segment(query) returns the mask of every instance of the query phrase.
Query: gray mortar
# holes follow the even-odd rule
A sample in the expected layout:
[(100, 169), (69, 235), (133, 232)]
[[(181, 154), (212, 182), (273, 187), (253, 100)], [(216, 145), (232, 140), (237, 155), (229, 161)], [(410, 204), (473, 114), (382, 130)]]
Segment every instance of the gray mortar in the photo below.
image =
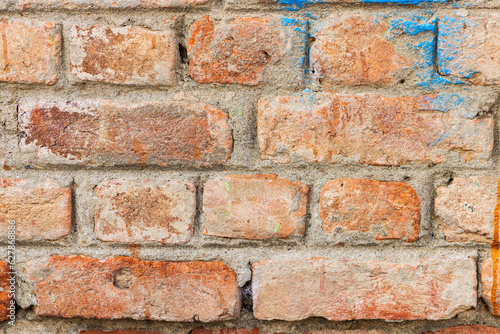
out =
[[(248, 328), (259, 327), (262, 332), (280, 332), (297, 334), (314, 329), (383, 329), (391, 333), (421, 333), (455, 325), (470, 324), (483, 324), (500, 327), (500, 319), (491, 315), (483, 301), (478, 298), (478, 308), (464, 312), (449, 320), (388, 322), (376, 320), (366, 320), (335, 322), (317, 318), (294, 322), (256, 320), (248, 309), (243, 309), (241, 319), (207, 324), (120, 320), (66, 319), (37, 317), (30, 307), (37, 302), (31, 294), (33, 286), (22, 272), (30, 259), (45, 259), (54, 254), (85, 255), (101, 259), (119, 255), (133, 255), (128, 245), (98, 241), (93, 232), (93, 216), (95, 207), (93, 188), (103, 179), (147, 177), (160, 180), (170, 178), (191, 179), (198, 185), (197, 208), (201, 210), (204, 183), (211, 177), (232, 174), (270, 173), (295, 181), (306, 183), (311, 188), (306, 235), (288, 240), (246, 241), (201, 236), (204, 216), (197, 213), (195, 235), (188, 244), (180, 246), (145, 244), (140, 249), (141, 258), (147, 260), (185, 261), (192, 260), (223, 260), (237, 273), (239, 285), (243, 287), (251, 278), (250, 263), (267, 258), (306, 258), (321, 256), (330, 258), (371, 259), (395, 261), (406, 261), (424, 257), (477, 256), (479, 281), (481, 262), (490, 257), (489, 244), (446, 242), (433, 217), (433, 205), (436, 187), (445, 184), (452, 177), (464, 177), (472, 175), (499, 175), (498, 120), (498, 95), (500, 88), (490, 87), (453, 86), (435, 91), (423, 91), (415, 86), (415, 73), (411, 73), (405, 83), (381, 87), (334, 86), (333, 91), (345, 94), (375, 93), (387, 96), (412, 96), (440, 92), (466, 92), (479, 100), (478, 105), (472, 107), (476, 114), (492, 113), (496, 121), (495, 146), (492, 159), (486, 163), (466, 164), (456, 160), (446, 164), (390, 167), (344, 164), (307, 164), (299, 160), (287, 165), (277, 165), (268, 161), (261, 161), (256, 136), (257, 101), (260, 97), (297, 94), (305, 88), (320, 92), (323, 88), (315, 81), (289, 87), (282, 86), (290, 79), (286, 71), (281, 72), (278, 64), (274, 69), (275, 77), (255, 87), (233, 85), (199, 84), (190, 79), (187, 64), (178, 65), (177, 84), (171, 87), (140, 87), (93, 83), (77, 83), (71, 79), (68, 69), (69, 49), (69, 29), (75, 24), (137, 25), (158, 30), (170, 28), (175, 30), (180, 43), (186, 47), (189, 24), (205, 15), (219, 19), (240, 16), (281, 16), (304, 19), (303, 13), (312, 13), (319, 22), (346, 12), (363, 15), (384, 14), (397, 15), (430, 9), (441, 15), (453, 15), (457, 9), (451, 4), (432, 4), (421, 7), (377, 4), (318, 4), (296, 12), (282, 11), (278, 5), (256, 6), (246, 9), (217, 0), (211, 5), (188, 9), (76, 10), (36, 8), (23, 12), (4, 10), (15, 6), (13, 0), (4, 0), (0, 6), (0, 16), (18, 20), (49, 20), (60, 23), (63, 34), (63, 55), (59, 81), (55, 86), (27, 85), (0, 83), (0, 139), (7, 144), (6, 152), (0, 152), (0, 164), (6, 163), (5, 169), (0, 169), (0, 177), (41, 180), (52, 179), (62, 186), (72, 186), (74, 203), (73, 231), (68, 236), (53, 242), (21, 243), (18, 247), (18, 302), (25, 310), (19, 310), (15, 328), (4, 322), (0, 324), (0, 333), (34, 334), (38, 333), (77, 334), (81, 330), (146, 329), (169, 333), (187, 334), (192, 329), (201, 325), (208, 329), (225, 327)], [(70, 101), (90, 98), (139, 102), (172, 100), (199, 101), (214, 105), (231, 114), (230, 122), (235, 142), (233, 154), (228, 165), (201, 169), (173, 166), (163, 168), (126, 166), (88, 169), (82, 166), (37, 166), (32, 163), (32, 157), (20, 154), (17, 144), (17, 104), (37, 99)], [(322, 231), (318, 210), (320, 191), (327, 181), (340, 177), (367, 178), (386, 181), (405, 181), (415, 188), (421, 200), (421, 225), (419, 242), (411, 243), (396, 241), (376, 241), (370, 236), (355, 232), (329, 235)], [(471, 16), (487, 15), (492, 11), (480, 8), (466, 8)], [(416, 40), (401, 35), (395, 41), (398, 52), (406, 43)], [(0, 260), (6, 260), (6, 243), (0, 243)], [(499, 7), (498, 1), (484, 1), (488, 6)], [(478, 296), (482, 293), (479, 282)], [(237, 115), (240, 107), (243, 115)], [(172, 16), (178, 17), (173, 23)]]

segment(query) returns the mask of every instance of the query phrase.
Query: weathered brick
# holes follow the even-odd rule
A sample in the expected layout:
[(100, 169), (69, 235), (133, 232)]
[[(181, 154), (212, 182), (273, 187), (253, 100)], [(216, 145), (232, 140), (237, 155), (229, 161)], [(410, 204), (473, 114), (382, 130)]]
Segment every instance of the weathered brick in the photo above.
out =
[(402, 165), (412, 163), (440, 163), (448, 161), (485, 161), (490, 158), (493, 146), (493, 119), (489, 116), (479, 119), (467, 119), (452, 112), (432, 112), (435, 108), (432, 102), (435, 96), (407, 97), (392, 98), (371, 94), (356, 95), (352, 96), (320, 93), (307, 96), (282, 96), (260, 99), (258, 117), (258, 138), (262, 159), (270, 159), (277, 163), (289, 163), (294, 159), (305, 160), (311, 163), (321, 162), (336, 163), (344, 162), (380, 165)]
[(310, 58), (311, 69), (313, 76), (329, 84), (362, 85), (380, 85), (392, 83), (404, 76), (405, 72), (413, 66), (413, 61), (398, 54), (392, 44), (384, 37), (390, 28), (378, 18), (355, 15), (345, 19), (332, 21), (327, 24), (322, 25), (314, 36), (315, 40), (311, 45)]
[(500, 329), (488, 326), (482, 325), (471, 325), (469, 326), (457, 326), (445, 328), (434, 332), (429, 332), (425, 334), (500, 334)]
[[(497, 280), (494, 285), (493, 279), (494, 277), (493, 273), (494, 263), (493, 259), (486, 259), (482, 264), (481, 278), (482, 288), (482, 297), (488, 306), (490, 313), (496, 315), (500, 314), (500, 308), (498, 304), (500, 301), (500, 292), (498, 288), (498, 283), (499, 271), (497, 265), (497, 275), (496, 273)], [(492, 291), (495, 291), (494, 296), (496, 297), (492, 300)]]
[(175, 77), (175, 69), (177, 58), (177, 44), (172, 31), (155, 31), (139, 27), (126, 27), (104, 26), (99, 25), (86, 28), (75, 26), (71, 29), (70, 50), (71, 48), (70, 65), (71, 72), (77, 80), (86, 81), (93, 81), (132, 85), (152, 85), (156, 86), (173, 85)]
[(299, 182), (294, 182), (284, 179), (280, 179), (275, 175), (232, 175), (217, 179), (212, 179), (207, 182), (204, 189), (203, 209), (207, 219), (204, 232), (205, 235), (233, 238), (252, 239), (287, 238), (293, 235), (303, 235), (305, 231), (305, 220), (309, 189), (307, 185)]
[(26, 153), (31, 152), (37, 155), (33, 158), (38, 163), (57, 164), (110, 165), (163, 165), (186, 164), (196, 166), (224, 165), (230, 157), (232, 150), (232, 137), (227, 114), (216, 108), (202, 103), (190, 104), (182, 102), (128, 104), (108, 101), (86, 101), (61, 103), (44, 101), (19, 105), (20, 150)]
[(182, 244), (188, 242), (194, 232), (194, 220), (196, 208), (196, 187), (194, 183), (169, 180), (163, 180), (159, 182), (154, 182), (148, 179), (140, 179), (136, 180), (106, 180), (102, 182), (95, 188), (94, 193), (97, 197), (97, 208), (95, 214), (95, 233), (100, 240), (107, 241), (130, 243), (139, 243), (149, 241), (154, 241), (164, 244)]
[(311, 331), (304, 333), (307, 334), (387, 334), (387, 332), (378, 330), (314, 330), (316, 331)]
[(189, 334), (285, 334), (283, 333), (268, 333), (270, 332), (265, 333), (261, 332), (258, 328), (254, 328), (250, 330), (244, 329), (237, 329), (229, 328), (209, 330), (203, 328), (203, 327), (199, 327), (195, 329)]
[(10, 267), (7, 263), (0, 261), (0, 322), (8, 319), (9, 312), (8, 308), (10, 307), (12, 299), (9, 296), (10, 284), (8, 280), (11, 276), (9, 273), (11, 272)]
[(420, 201), (415, 189), (403, 182), (383, 182), (371, 180), (342, 178), (330, 181), (325, 185), (321, 193), (320, 216), (323, 221), (323, 229), (328, 233), (336, 233), (338, 229), (350, 231), (370, 232), (376, 240), (393, 239), (402, 239), (409, 242), (416, 241), (418, 237), (420, 218)]
[(34, 21), (26, 22), (6, 20), (5, 18), (0, 20), (0, 33), (2, 37), (0, 51), (3, 56), (0, 59), (0, 81), (26, 83), (41, 83), (51, 85), (57, 83), (61, 49), (61, 35), (57, 24), (52, 22), (38, 22)]
[(498, 184), (497, 179), (491, 176), (474, 176), (466, 178), (454, 178), (450, 185), (438, 187), (436, 191), (435, 205), (434, 203), (436, 219), (442, 230), (447, 241), (456, 242), (466, 242), (470, 241), (492, 243), (494, 230), (494, 211), (497, 201), (497, 188)]
[(93, 330), (89, 331), (82, 331), (78, 334), (162, 334), (161, 332), (153, 331), (133, 330), (120, 330), (106, 331), (96, 330)]
[[(256, 85), (267, 79), (273, 67), (279, 63), (289, 64), (279, 72), (282, 74), (288, 70), (292, 70), (298, 67), (291, 58), (292, 45), (290, 29), (278, 18), (264, 17), (260, 18), (246, 17), (238, 17), (229, 22), (223, 22), (216, 24), (208, 15), (190, 25), (188, 50), (190, 57), (190, 73), (192, 78), (199, 83), (239, 84), (250, 85)], [(287, 77), (291, 84), (298, 79)], [(300, 75), (297, 68), (296, 76)]]
[(161, 262), (143, 261), (128, 257), (109, 258), (101, 261), (83, 256), (52, 256), (48, 262), (31, 261), (27, 270), (27, 275), (30, 280), (35, 281), (34, 294), (39, 302), (33, 309), (38, 316), (45, 316), (114, 319), (132, 318), (137, 320), (192, 321), (198, 320), (204, 322), (215, 321), (233, 318), (239, 316), (239, 292), (235, 273), (222, 262), (204, 262), (200, 261), (182, 262)]
[(364, 261), (332, 260), (321, 258), (298, 260), (264, 260), (253, 264), (253, 275), (252, 284), (254, 317), (263, 320), (276, 319), (294, 321), (316, 316), (336, 321), (359, 319), (409, 320), (420, 319), (448, 319), (465, 310), (477, 306), (475, 259), (463, 257), (449, 258), (430, 258), (401, 263), (382, 261)]
[(22, 9), (26, 10), (27, 9), (37, 10), (42, 9), (95, 9), (118, 8), (151, 8), (174, 7), (189, 7), (208, 3), (212, 0), (18, 0), (14, 8)]
[(450, 75), (462, 78), (473, 84), (479, 85), (500, 84), (500, 56), (498, 51), (500, 48), (500, 43), (498, 36), (500, 33), (500, 16), (496, 15), (492, 15), (487, 17), (476, 17), (472, 18), (464, 17), (442, 17), (439, 19), (438, 32), (438, 49), (439, 71), (441, 75)]
[(7, 241), (9, 221), (15, 220), (16, 238), (18, 241), (49, 240), (55, 240), (69, 234), (72, 228), (72, 208), (71, 189), (60, 187), (52, 181), (37, 182), (29, 180), (5, 179), (0, 179), (0, 240)]

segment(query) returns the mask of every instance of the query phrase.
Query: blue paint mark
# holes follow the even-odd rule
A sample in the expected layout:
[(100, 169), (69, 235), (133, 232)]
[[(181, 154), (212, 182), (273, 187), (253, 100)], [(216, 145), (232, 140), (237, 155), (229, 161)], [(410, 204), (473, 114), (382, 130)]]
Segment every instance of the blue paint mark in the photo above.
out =
[(424, 3), (430, 3), (428, 2), (435, 3), (445, 3), (448, 1), (446, 0), (361, 0), (361, 2), (368, 3), (390, 3), (403, 4), (416, 5)]
[(280, 5), (282, 5), (282, 7), (281, 8), (286, 10), (293, 11), (297, 11), (309, 4), (316, 3), (323, 3), (323, 0), (277, 0)]
[(304, 20), (281, 17), (281, 22), (284, 27), (292, 28), (296, 38), (293, 38), (293, 47), (298, 47), (300, 51), (301, 56), (299, 59), (299, 66), (303, 69), (306, 79), (309, 75), (310, 69), (309, 57), (310, 49), (310, 23), (308, 20)]

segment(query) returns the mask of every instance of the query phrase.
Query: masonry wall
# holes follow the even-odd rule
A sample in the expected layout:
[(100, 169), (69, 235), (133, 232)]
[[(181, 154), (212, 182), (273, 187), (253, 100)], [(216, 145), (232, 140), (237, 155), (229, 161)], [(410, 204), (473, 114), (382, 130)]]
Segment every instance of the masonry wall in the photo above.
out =
[[(0, 316), (0, 333), (229, 334), (288, 333), (334, 334), (427, 333), (500, 333), (498, 276), (499, 270), (498, 96), (500, 80), (500, 21), (498, 1), (334, 0), (1, 0), (0, 7)], [(15, 298), (9, 295), (11, 272), (16, 271)], [(15, 326), (10, 317), (15, 302)]]

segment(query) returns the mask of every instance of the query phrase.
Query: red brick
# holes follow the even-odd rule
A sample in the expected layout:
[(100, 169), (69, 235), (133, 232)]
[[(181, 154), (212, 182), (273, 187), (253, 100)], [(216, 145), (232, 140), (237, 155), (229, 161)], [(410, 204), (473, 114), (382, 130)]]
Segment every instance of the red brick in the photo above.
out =
[(32, 21), (28, 22), (12, 21), (5, 19), (0, 19), (1, 46), (0, 51), (3, 57), (0, 57), (0, 81), (24, 83), (39, 83), (51, 85), (57, 83), (61, 49), (61, 35), (56, 23), (50, 22), (40, 22)]
[(280, 179), (275, 175), (232, 175), (222, 178), (209, 180), (205, 185), (204, 194), (203, 210), (207, 219), (204, 232), (205, 235), (233, 238), (252, 239), (287, 238), (293, 235), (303, 235), (305, 231), (305, 220), (309, 189), (307, 185), (299, 182), (294, 182), (284, 179)]
[(342, 162), (381, 165), (403, 165), (411, 163), (441, 163), (449, 160), (456, 161), (485, 161), (490, 158), (493, 146), (493, 120), (490, 116), (479, 119), (467, 119), (450, 112), (432, 112), (433, 96), (391, 98), (368, 94), (352, 96), (320, 93), (309, 97), (287, 96), (260, 99), (258, 117), (258, 138), (262, 158), (272, 160), (277, 163), (290, 163), (292, 158), (305, 160), (311, 163), (319, 162), (338, 163)]
[[(207, 330), (202, 327), (200, 327), (190, 332), (192, 333), (189, 334), (273, 334), (271, 333), (265, 333), (261, 332), (258, 328), (254, 328), (250, 330), (244, 329), (239, 329), (227, 328), (221, 329)], [(273, 333), (276, 334), (285, 334), (283, 333)]]
[(420, 201), (415, 189), (403, 182), (383, 182), (371, 180), (344, 178), (330, 181), (325, 185), (321, 193), (320, 216), (323, 221), (323, 229), (328, 233), (336, 233), (338, 228), (348, 231), (359, 231), (365, 233), (370, 232), (376, 240), (393, 239), (402, 239), (409, 242), (416, 241), (418, 237), (420, 218)]
[(10, 307), (12, 298), (9, 297), (10, 285), (8, 280), (11, 276), (9, 273), (11, 272), (10, 267), (7, 263), (0, 261), (0, 321), (3, 321), (9, 319), (8, 316), (9, 312), (8, 308)]
[[(497, 271), (497, 281), (495, 285), (493, 285), (493, 266), (494, 264), (492, 259), (486, 259), (482, 264), (481, 278), (482, 288), (482, 297), (488, 306), (490, 313), (495, 314), (500, 314), (500, 307), (498, 303), (500, 300), (500, 292), (498, 288), (499, 282), (498, 277), (500, 277), (498, 268)], [(492, 299), (492, 290), (496, 291), (495, 295), (498, 302), (494, 305)]]
[(334, 21), (321, 26), (314, 36), (315, 40), (311, 45), (310, 58), (311, 69), (314, 77), (318, 78), (329, 84), (362, 85), (381, 85), (393, 83), (405, 74), (406, 70), (412, 67), (413, 61), (398, 54), (393, 45), (384, 38), (390, 28), (378, 18), (355, 15), (346, 19)]
[(466, 178), (454, 178), (452, 182), (448, 185), (437, 188), (434, 206), (436, 219), (447, 241), (454, 242), (468, 242), (470, 241), (492, 243), (494, 230), (494, 211), (497, 201), (497, 178), (490, 176), (474, 176)]
[(81, 101), (68, 103), (40, 102), (19, 106), (19, 115), (20, 147), (23, 152), (35, 152), (36, 163), (99, 165), (165, 165), (186, 164), (194, 166), (224, 165), (230, 157), (232, 150), (232, 137), (227, 114), (214, 107), (199, 103), (191, 104), (180, 102), (128, 104), (105, 101)]
[(190, 7), (208, 3), (212, 0), (16, 0), (19, 1), (15, 4), (15, 8), (24, 9), (30, 9), (34, 10), (41, 9), (94, 9), (119, 8), (146, 8), (179, 7)]
[(492, 327), (481, 325), (471, 325), (469, 326), (458, 326), (445, 328), (434, 332), (429, 332), (425, 334), (500, 334), (500, 329)]
[(29, 180), (5, 179), (0, 179), (0, 240), (7, 240), (9, 221), (14, 219), (16, 231), (16, 238), (18, 241), (35, 240), (55, 240), (60, 238), (69, 234), (72, 228), (72, 208), (71, 189), (60, 187), (52, 181), (37, 182)]
[(148, 179), (140, 179), (136, 180), (106, 180), (102, 182), (95, 188), (94, 193), (97, 197), (97, 208), (95, 214), (95, 231), (99, 240), (128, 243), (140, 243), (148, 241), (153, 241), (164, 244), (182, 244), (188, 242), (194, 232), (194, 220), (196, 208), (196, 186), (191, 182), (184, 182), (169, 180), (163, 180), (159, 182), (154, 182)]
[(476, 85), (500, 84), (500, 56), (498, 51), (500, 47), (500, 43), (498, 36), (500, 33), (500, 17), (491, 15), (486, 17), (440, 17), (438, 27), (438, 61), (440, 74), (456, 76)]
[(256, 85), (267, 79), (271, 67), (279, 62), (284, 62), (291, 51), (291, 41), (279, 19), (266, 17), (260, 18), (238, 17), (227, 23), (220, 23), (216, 25), (208, 15), (192, 24), (190, 30), (188, 50), (190, 55), (190, 73), (192, 78), (199, 83), (210, 83)]
[(178, 47), (172, 31), (155, 31), (139, 27), (93, 26), (89, 28), (74, 26), (71, 30), (71, 38), (70, 45), (71, 49), (70, 66), (71, 72), (77, 80), (103, 82), (119, 84), (136, 85), (150, 85), (159, 86), (170, 85), (174, 84)]
[(254, 316), (261, 320), (271, 320), (275, 319), (293, 321), (313, 317), (323, 317), (329, 320), (340, 321), (358, 319), (411, 320), (420, 319), (448, 319), (465, 310), (477, 306), (475, 259), (470, 258), (430, 258), (401, 263), (382, 261), (363, 261), (331, 260), (320, 258), (297, 260), (264, 260), (253, 264), (253, 276), (252, 283)]
[(192, 321), (197, 320), (205, 322), (236, 318), (239, 314), (239, 292), (235, 273), (222, 262), (204, 262), (200, 261), (182, 262), (159, 262), (143, 261), (128, 257), (109, 258), (101, 261), (81, 256), (52, 256), (47, 263), (30, 262), (27, 272), (28, 278), (36, 283), (34, 290), (38, 303), (33, 309), (38, 316), (47, 316), (73, 318), (123, 319), (130, 318), (137, 320)]
[(106, 331), (96, 330), (93, 330), (89, 331), (82, 331), (78, 334), (162, 334), (161, 332), (153, 331), (133, 330), (120, 330)]

